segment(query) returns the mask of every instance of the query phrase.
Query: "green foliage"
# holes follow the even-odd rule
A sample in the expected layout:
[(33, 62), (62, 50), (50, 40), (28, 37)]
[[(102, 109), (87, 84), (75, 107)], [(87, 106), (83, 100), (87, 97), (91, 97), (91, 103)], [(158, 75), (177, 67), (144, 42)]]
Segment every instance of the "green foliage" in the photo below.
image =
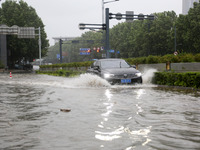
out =
[[(11, 27), (11, 26), (16, 25), (20, 27), (34, 27), (36, 28), (41, 27), (42, 56), (46, 55), (47, 50), (46, 46), (47, 47), (49, 46), (46, 33), (45, 33), (44, 29), (44, 25), (41, 19), (37, 14), (35, 10), (35, 9), (30, 6), (28, 6), (28, 4), (22, 0), (18, 2), (16, 1), (8, 0), (3, 3), (2, 2), (2, 7), (0, 9), (0, 24), (4, 24)], [(10, 51), (9, 62), (9, 66), (14, 66), (15, 63), (19, 62), (23, 59), (27, 60), (31, 62), (34, 58), (38, 58), (38, 37), (37, 35), (35, 39), (20, 39), (13, 35), (7, 35), (7, 47)]]
[(188, 87), (199, 88), (200, 86), (200, 74), (199, 72), (195, 72), (179, 73), (163, 72), (156, 72), (154, 77), (153, 82), (155, 84), (163, 85), (176, 86)]
[(155, 56), (149, 55), (147, 58), (146, 62), (148, 63), (146, 64), (153, 64), (160, 63), (160, 56)]
[[(105, 53), (105, 51), (101, 51), (98, 53), (92, 49), (95, 47), (99, 47), (104, 46), (104, 42), (103, 44), (102, 39), (103, 36), (101, 32), (97, 32), (97, 33), (90, 31), (85, 33), (81, 35), (83, 36), (73, 39), (75, 40), (70, 41), (66, 42), (68, 41), (63, 42), (62, 46), (62, 50), (64, 55), (63, 62), (66, 63), (77, 62), (81, 62), (90, 61), (94, 59), (98, 59), (102, 58), (102, 53)], [(55, 63), (59, 63), (59, 59), (57, 59), (56, 54), (60, 54), (59, 49), (59, 43), (56, 43), (54, 46), (50, 47), (46, 57), (44, 59), (48, 62)], [(80, 48), (90, 48), (91, 50), (91, 51), (90, 55), (80, 55)], [(73, 41), (78, 41), (78, 43), (73, 43)]]
[(176, 63), (181, 62), (179, 55), (176, 56), (172, 54), (169, 54), (162, 56), (161, 61), (163, 63), (169, 62)]
[(36, 73), (40, 74), (44, 74), (56, 76), (71, 77), (77, 76), (83, 73), (86, 73), (82, 71), (77, 71), (67, 70), (63, 70), (62, 69), (55, 71), (51, 72), (47, 71), (49, 72), (41, 71), (36, 71)]
[(194, 57), (195, 62), (200, 62), (200, 52), (198, 55), (197, 53)]
[(146, 64), (163, 63), (169, 62), (173, 63), (188, 62), (200, 62), (200, 54), (197, 54), (195, 55), (183, 53), (184, 54), (176, 55), (176, 56), (172, 54), (170, 54), (162, 56), (155, 56), (149, 55), (151, 56), (145, 57), (132, 58), (124, 59), (130, 64)]
[(80, 62), (66, 63), (60, 64), (46, 65), (41, 65), (40, 68), (51, 68), (66, 67), (88, 67), (94, 62), (92, 61), (88, 61), (84, 62)]
[(1, 62), (0, 60), (0, 69), (4, 68), (4, 66)]
[(200, 3), (194, 3), (194, 7), (193, 8), (189, 10), (188, 15), (180, 15), (178, 19), (176, 24), (177, 28), (177, 42), (181, 44), (180, 45), (179, 48), (185, 52), (195, 53), (199, 53), (200, 51), (200, 35), (199, 37), (200, 31), (200, 25), (199, 21), (200, 15)]
[(131, 57), (137, 57), (153, 55), (162, 55), (169, 54), (169, 53), (173, 54), (174, 42), (174, 40), (173, 31), (171, 30), (174, 25), (175, 21), (177, 18), (176, 14), (172, 11), (173, 12), (168, 12), (158, 13), (154, 14), (156, 19), (153, 21), (145, 20), (143, 21), (137, 20), (131, 23), (121, 23), (113, 27), (110, 32), (110, 40), (112, 49), (115, 49), (120, 51), (120, 57), (126, 58)]

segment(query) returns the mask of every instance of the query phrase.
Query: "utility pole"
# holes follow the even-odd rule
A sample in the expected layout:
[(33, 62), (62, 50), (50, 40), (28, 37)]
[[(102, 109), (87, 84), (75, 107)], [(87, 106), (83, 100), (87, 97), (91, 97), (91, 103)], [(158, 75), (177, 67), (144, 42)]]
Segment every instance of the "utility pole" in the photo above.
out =
[(106, 58), (109, 58), (109, 8), (106, 8), (106, 48), (105, 46), (106, 50)]
[(174, 30), (175, 33), (174, 34), (175, 37), (173, 38), (175, 39), (174, 42), (175, 48), (175, 52), (177, 52), (177, 48), (176, 37), (176, 24), (174, 28), (175, 32)]
[(62, 39), (59, 40), (60, 48), (60, 63), (62, 63), (62, 43), (63, 43)]
[(39, 30), (38, 34), (39, 38), (38, 44), (39, 46), (39, 56), (40, 66), (41, 64), (41, 34), (40, 27), (37, 29)]

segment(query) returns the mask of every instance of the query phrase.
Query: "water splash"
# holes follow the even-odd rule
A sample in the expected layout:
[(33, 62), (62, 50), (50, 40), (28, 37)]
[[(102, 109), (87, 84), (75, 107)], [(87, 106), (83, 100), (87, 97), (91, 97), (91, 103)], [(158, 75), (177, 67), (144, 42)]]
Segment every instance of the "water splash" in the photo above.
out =
[(111, 86), (106, 80), (96, 75), (88, 74), (81, 74), (80, 76), (72, 78), (60, 77), (58, 77), (46, 75), (20, 74), (16, 74), (12, 75), (15, 77), (11, 80), (7, 80), (9, 76), (5, 75), (1, 75), (0, 83), (11, 84), (30, 85), (49, 86), (59, 87), (68, 88), (102, 88), (106, 87), (113, 88), (130, 88), (135, 87), (146, 86), (150, 85), (152, 79), (154, 74), (157, 70), (155, 69), (145, 69), (143, 73), (143, 84), (141, 85), (116, 85)]
[(155, 72), (157, 72), (157, 70), (152, 68), (147, 68), (149, 69), (146, 68), (143, 73), (143, 77), (142, 75), (143, 79), (143, 83), (146, 84), (150, 84), (154, 75)]
[(0, 83), (4, 84), (19, 85), (24, 85), (41, 86), (45, 86), (49, 87), (54, 86), (54, 87), (73, 88), (91, 88), (93, 87), (98, 88), (105, 87), (109, 87), (111, 86), (107, 81), (96, 75), (87, 74), (83, 74), (77, 77), (72, 78), (60, 77), (45, 75), (21, 74), (15, 74), (13, 79), (12, 80), (8, 80), (9, 76), (7, 75), (1, 75), (0, 82)]
[(82, 74), (77, 78), (76, 78), (73, 80), (74, 86), (83, 87), (109, 87), (111, 86), (107, 81), (96, 75), (89, 74), (85, 73), (87, 74)]

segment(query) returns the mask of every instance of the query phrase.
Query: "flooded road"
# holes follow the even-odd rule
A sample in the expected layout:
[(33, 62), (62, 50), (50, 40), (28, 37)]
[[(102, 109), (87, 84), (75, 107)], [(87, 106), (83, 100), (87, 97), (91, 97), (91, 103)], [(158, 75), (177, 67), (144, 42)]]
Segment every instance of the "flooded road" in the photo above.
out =
[[(104, 80), (98, 77), (86, 74), (76, 78), (53, 77), (53, 76), (29, 74), (14, 74), (11, 80), (8, 74), (0, 74), (0, 150), (84, 150), (200, 150), (200, 93), (185, 93), (184, 91), (164, 90), (148, 83), (146, 78), (144, 84), (131, 86), (125, 85), (116, 85), (112, 86)], [(63, 112), (59, 109), (67, 109), (71, 112)], [(149, 73), (144, 76), (149, 79)]]

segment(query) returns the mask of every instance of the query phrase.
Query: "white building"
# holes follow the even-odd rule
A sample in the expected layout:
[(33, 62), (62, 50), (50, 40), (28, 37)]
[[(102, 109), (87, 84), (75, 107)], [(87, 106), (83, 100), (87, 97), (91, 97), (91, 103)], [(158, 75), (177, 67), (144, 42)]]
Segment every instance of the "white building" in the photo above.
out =
[(183, 15), (187, 15), (190, 8), (193, 8), (193, 3), (195, 2), (199, 2), (199, 0), (182, 0), (182, 13)]

